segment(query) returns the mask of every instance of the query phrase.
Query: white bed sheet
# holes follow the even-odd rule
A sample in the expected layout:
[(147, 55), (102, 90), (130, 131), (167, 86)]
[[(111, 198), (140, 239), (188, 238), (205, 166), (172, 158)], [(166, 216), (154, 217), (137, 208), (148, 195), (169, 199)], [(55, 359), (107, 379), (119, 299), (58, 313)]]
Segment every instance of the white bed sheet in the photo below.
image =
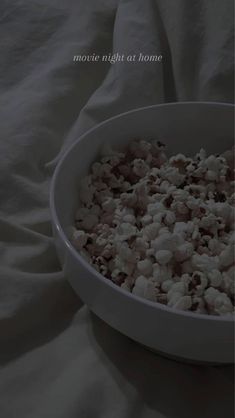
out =
[[(62, 151), (83, 132), (98, 122), (123, 111), (141, 106), (168, 101), (201, 100), (233, 102), (233, 2), (229, 0), (119, 0), (30, 0), (1, 0), (0, 7), (0, 236), (0, 359), (2, 368), (0, 374), (0, 413), (2, 418), (190, 418), (229, 418), (233, 416), (233, 367), (199, 367), (177, 363), (152, 354), (110, 328), (89, 312), (74, 293), (60, 270), (56, 255), (51, 232), (48, 196), (51, 176)], [(125, 62), (114, 65), (108, 63), (86, 64), (73, 63), (73, 55), (95, 53), (102, 55), (113, 51), (126, 54), (163, 54), (163, 64)]]

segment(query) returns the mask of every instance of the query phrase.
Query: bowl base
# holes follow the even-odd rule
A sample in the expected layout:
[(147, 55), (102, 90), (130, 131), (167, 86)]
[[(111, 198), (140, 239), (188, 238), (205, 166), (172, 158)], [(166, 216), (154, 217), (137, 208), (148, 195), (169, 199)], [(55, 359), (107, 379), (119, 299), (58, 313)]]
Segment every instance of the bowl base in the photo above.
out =
[(168, 354), (159, 350), (153, 349), (141, 343), (137, 342), (137, 344), (138, 344), (149, 351), (150, 351), (155, 354), (168, 359), (174, 361), (190, 365), (203, 366), (229, 366), (234, 365), (234, 362), (223, 363), (215, 362), (199, 361), (192, 359), (184, 358), (179, 356), (175, 356), (170, 354)]

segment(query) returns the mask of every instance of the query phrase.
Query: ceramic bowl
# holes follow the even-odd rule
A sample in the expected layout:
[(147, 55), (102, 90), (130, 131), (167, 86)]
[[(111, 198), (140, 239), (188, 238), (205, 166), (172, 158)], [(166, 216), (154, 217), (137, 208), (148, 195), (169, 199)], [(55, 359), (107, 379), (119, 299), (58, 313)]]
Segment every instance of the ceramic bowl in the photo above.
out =
[(98, 316), (112, 327), (134, 340), (153, 350), (175, 358), (192, 362), (232, 363), (234, 359), (233, 348), (234, 337), (233, 332), (234, 323), (232, 318), (227, 316), (212, 316), (177, 310), (139, 297), (127, 292), (104, 277), (83, 259), (70, 243), (69, 234), (74, 223), (74, 215), (79, 203), (79, 180), (88, 173), (92, 162), (98, 158), (100, 150), (103, 144), (109, 142), (115, 149), (123, 149), (131, 139), (140, 138), (147, 140), (155, 138), (164, 141), (167, 146), (168, 154), (183, 153), (190, 155), (198, 152), (201, 147), (205, 148), (208, 153), (219, 153), (231, 147), (233, 143), (233, 125), (234, 107), (228, 104), (212, 103), (186, 102), (150, 106), (130, 111), (109, 119), (94, 127), (79, 138), (63, 156), (57, 166), (52, 180), (50, 197), (51, 217), (57, 250), (65, 274), (74, 289), (85, 304)]

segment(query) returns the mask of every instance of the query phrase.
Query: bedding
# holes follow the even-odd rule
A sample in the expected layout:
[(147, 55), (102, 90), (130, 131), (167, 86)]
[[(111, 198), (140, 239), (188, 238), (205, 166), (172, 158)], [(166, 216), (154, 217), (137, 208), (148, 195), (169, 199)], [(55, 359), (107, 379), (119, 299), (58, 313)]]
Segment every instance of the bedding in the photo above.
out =
[[(55, 0), (51, 2), (44, 0), (0, 0), (0, 267), (0, 409), (2, 418), (172, 418), (217, 418), (233, 416), (233, 367), (202, 367), (177, 363), (153, 354), (112, 329), (93, 315), (74, 293), (63, 274), (58, 261), (52, 236), (48, 199), (51, 176), (62, 154), (77, 137), (97, 123), (121, 112), (142, 106), (173, 101), (210, 101), (233, 102), (233, 2), (217, 0), (134, 0)], [(123, 61), (112, 63), (107, 60), (84, 62), (74, 60), (74, 55), (93, 55), (124, 54)], [(127, 55), (162, 56), (162, 60), (128, 61)]]

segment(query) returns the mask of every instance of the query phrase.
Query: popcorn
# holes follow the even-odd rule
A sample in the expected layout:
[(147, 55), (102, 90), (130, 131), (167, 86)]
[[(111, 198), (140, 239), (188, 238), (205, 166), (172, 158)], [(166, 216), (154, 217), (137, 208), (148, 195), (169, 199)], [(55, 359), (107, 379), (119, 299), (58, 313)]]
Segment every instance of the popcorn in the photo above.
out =
[(81, 223), (81, 227), (85, 229), (84, 230), (88, 231), (93, 230), (93, 229), (97, 224), (99, 220), (97, 216), (97, 215), (91, 213), (87, 215), (86, 215), (84, 219)]
[(192, 258), (192, 262), (194, 267), (199, 270), (201, 271), (210, 272), (211, 270), (218, 269), (219, 263), (219, 259), (216, 255), (215, 257), (211, 257), (205, 254), (200, 255), (198, 254), (194, 254)]
[(158, 282), (160, 284), (165, 281), (172, 278), (172, 272), (170, 267), (163, 265), (159, 265), (158, 263), (154, 263), (156, 264), (153, 264), (153, 277), (157, 283)]
[(213, 238), (208, 241), (208, 247), (212, 254), (212, 255), (216, 255), (220, 254), (222, 248), (221, 244), (217, 239)]
[(117, 247), (117, 251), (119, 256), (122, 260), (131, 262), (135, 262), (135, 253), (131, 250), (126, 242), (121, 242), (123, 243), (119, 243), (119, 245)]
[(172, 193), (173, 196), (175, 201), (178, 202), (187, 202), (190, 196), (189, 192), (187, 190), (183, 189), (175, 189)]
[(170, 166), (164, 170), (164, 178), (167, 180), (172, 184), (178, 186), (180, 186), (183, 182), (185, 178), (185, 176), (179, 173), (179, 172), (178, 168), (170, 167)]
[(210, 288), (207, 288), (204, 294), (204, 298), (208, 305), (212, 307), (214, 306), (216, 298), (220, 295), (220, 291), (212, 287), (208, 287)]
[(177, 282), (173, 284), (167, 294), (168, 300), (171, 300), (175, 293), (178, 294), (180, 294), (182, 296), (185, 294), (186, 288), (184, 283), (182, 282)]
[(168, 279), (164, 281), (163, 282), (161, 285), (161, 288), (164, 293), (168, 293), (172, 287), (172, 286), (174, 283), (174, 281), (170, 279)]
[(162, 181), (160, 185), (159, 190), (161, 194), (163, 193), (167, 193), (169, 189), (170, 185), (170, 182), (166, 180), (165, 180), (163, 181)]
[(192, 305), (192, 301), (191, 296), (182, 296), (173, 304), (172, 305), (172, 300), (167, 304), (170, 306), (171, 306), (176, 309), (184, 310), (188, 310), (190, 309)]
[(207, 313), (205, 306), (205, 302), (203, 298), (200, 296), (194, 295), (191, 297), (192, 301), (191, 311), (196, 311), (194, 312), (205, 314)]
[(141, 159), (135, 159), (133, 162), (133, 172), (139, 177), (143, 177), (147, 174), (148, 170), (148, 165)]
[[(227, 294), (232, 296), (233, 298), (235, 293), (234, 272), (234, 267), (233, 267), (226, 272), (222, 273), (223, 280), (222, 282), (222, 286), (224, 290), (225, 290)], [(231, 269), (233, 269), (233, 273), (231, 277), (230, 273)]]
[(139, 237), (137, 237), (135, 241), (135, 247), (137, 251), (142, 252), (145, 254), (146, 250), (149, 248), (148, 243), (143, 238)]
[(72, 232), (71, 240), (75, 248), (99, 272), (128, 292), (156, 302), (166, 304), (172, 308), (213, 315), (229, 315), (233, 314), (235, 273), (234, 260), (235, 234), (234, 229), (235, 202), (233, 165), (234, 161), (233, 151), (229, 151), (221, 155), (208, 155), (201, 149), (193, 158), (180, 154), (167, 158), (163, 144), (159, 141), (135, 141), (130, 142), (126, 153), (118, 152), (106, 145), (102, 151), (100, 161), (94, 162), (91, 167), (91, 172), (80, 181), (79, 197), (81, 204), (75, 214), (75, 226)]
[(132, 237), (133, 236), (135, 236), (137, 232), (137, 228), (131, 224), (129, 223), (123, 223), (119, 225), (117, 229), (117, 239), (121, 241), (124, 241)]
[(158, 215), (160, 212), (164, 212), (165, 210), (165, 208), (163, 204), (158, 202), (154, 203), (150, 203), (147, 207), (147, 213), (150, 215), (155, 216), (153, 215)]
[(214, 181), (218, 180), (218, 175), (215, 171), (209, 170), (206, 172), (205, 179), (208, 181)]
[(126, 279), (121, 285), (121, 289), (122, 287), (125, 291), (130, 292), (131, 292), (131, 289), (128, 283), (127, 281), (126, 283)]
[(120, 194), (120, 199), (122, 204), (128, 207), (134, 207), (137, 202), (137, 198), (135, 193), (125, 193), (127, 192)]
[(210, 214), (207, 216), (202, 217), (199, 223), (199, 225), (201, 228), (205, 228), (205, 229), (209, 228), (215, 224), (217, 218), (216, 217), (214, 214)]
[(164, 235), (168, 233), (169, 233), (169, 231), (168, 227), (164, 226), (165, 227), (161, 227), (159, 230), (158, 235), (161, 236), (159, 235)]
[(220, 285), (222, 284), (222, 275), (220, 271), (215, 269), (208, 273), (208, 276), (211, 287), (212, 286), (216, 288), (221, 286)]
[(161, 213), (158, 213), (154, 215), (153, 216), (153, 222), (156, 222), (161, 224), (163, 219), (165, 215), (164, 212), (159, 212)]
[(182, 215), (185, 215), (189, 213), (189, 210), (187, 206), (182, 202), (176, 202), (175, 204), (175, 208), (176, 212), (177, 212)]
[(81, 230), (75, 230), (73, 233), (72, 237), (72, 241), (74, 245), (77, 250), (81, 250), (86, 244), (88, 239), (88, 234)]
[(155, 284), (150, 281), (148, 281), (147, 286), (145, 290), (144, 297), (149, 300), (156, 301), (157, 297), (157, 295), (159, 292), (159, 290), (153, 285)]
[(192, 210), (194, 210), (198, 207), (200, 199), (196, 199), (195, 197), (192, 196), (188, 197), (188, 198), (186, 202), (187, 207)]
[(185, 242), (185, 243), (177, 247), (177, 248), (174, 254), (176, 261), (182, 262), (188, 259), (193, 255), (194, 249), (193, 245), (191, 243), (187, 242)]
[(147, 259), (143, 260), (142, 260), (137, 263), (137, 267), (140, 273), (141, 273), (146, 276), (150, 276), (152, 273), (152, 269), (153, 269), (151, 261)]
[(144, 295), (147, 289), (148, 281), (145, 276), (140, 276), (136, 278), (135, 285), (132, 291), (135, 295), (142, 296), (144, 297)]
[(114, 260), (115, 261), (115, 265), (119, 271), (124, 273), (127, 275), (132, 275), (135, 267), (135, 264), (128, 260), (125, 260), (121, 257), (117, 255)]
[(172, 257), (172, 252), (168, 250), (160, 250), (156, 252), (155, 257), (157, 261), (160, 265), (164, 265), (168, 264)]
[(134, 225), (135, 225), (136, 219), (134, 216), (135, 215), (129, 214), (127, 214), (123, 216), (123, 222), (128, 223)]
[(231, 266), (234, 262), (234, 245), (229, 245), (221, 252), (220, 257), (220, 265), (223, 267), (227, 267)]
[(226, 273), (230, 278), (231, 280), (235, 278), (235, 267), (234, 265), (230, 267), (226, 272)]
[(214, 302), (214, 308), (215, 312), (221, 315), (221, 314), (225, 314), (232, 313), (233, 311), (233, 306), (230, 299), (228, 297), (225, 293), (219, 293), (221, 294), (217, 296)]
[(202, 272), (198, 271), (194, 271), (191, 277), (191, 280), (189, 284), (188, 285), (188, 291), (198, 296), (204, 295), (203, 294), (205, 289), (207, 288), (208, 282), (206, 275)]
[(171, 157), (169, 160), (170, 165), (174, 165), (178, 166), (180, 164), (187, 165), (190, 161), (190, 159), (186, 158), (185, 155), (179, 153), (179, 154), (176, 155)]
[[(171, 250), (172, 246), (171, 236), (169, 232), (166, 232), (162, 234), (155, 239), (151, 241), (151, 247), (155, 249), (156, 252), (162, 250)], [(159, 231), (158, 232), (159, 234)]]
[(103, 203), (102, 207), (105, 212), (112, 213), (114, 212), (116, 208), (116, 204), (114, 199), (109, 197), (103, 202)]
[(149, 241), (151, 241), (155, 239), (156, 238), (161, 227), (161, 224), (156, 222), (154, 222), (148, 225), (143, 228), (143, 237), (144, 237)]
[(176, 217), (174, 213), (175, 212), (170, 211), (166, 211), (166, 213), (164, 217), (164, 223), (168, 226), (173, 225), (175, 223)]
[(233, 312), (233, 306), (228, 296), (224, 293), (223, 293), (212, 287), (211, 287), (206, 290), (205, 295), (205, 299), (208, 305), (209, 305), (209, 309), (220, 315), (223, 314), (228, 314)]
[(178, 305), (177, 304), (182, 298), (182, 294), (178, 292), (174, 292), (176, 293), (173, 293), (171, 297), (168, 301), (167, 305), (170, 307), (174, 307)]
[(194, 226), (192, 223), (186, 222), (176, 222), (173, 230), (174, 234), (179, 234), (186, 237), (188, 234), (192, 234)]
[(95, 241), (95, 244), (99, 247), (104, 247), (107, 243), (107, 239), (102, 237), (102, 235), (100, 236), (98, 236)]
[(152, 224), (152, 216), (148, 214), (144, 216), (143, 217), (141, 220), (142, 225), (145, 226), (150, 224), (151, 222)]
[(229, 222), (232, 210), (231, 206), (228, 203), (224, 202), (215, 202), (212, 206), (212, 210), (216, 215), (217, 216), (222, 218), (226, 224)]

